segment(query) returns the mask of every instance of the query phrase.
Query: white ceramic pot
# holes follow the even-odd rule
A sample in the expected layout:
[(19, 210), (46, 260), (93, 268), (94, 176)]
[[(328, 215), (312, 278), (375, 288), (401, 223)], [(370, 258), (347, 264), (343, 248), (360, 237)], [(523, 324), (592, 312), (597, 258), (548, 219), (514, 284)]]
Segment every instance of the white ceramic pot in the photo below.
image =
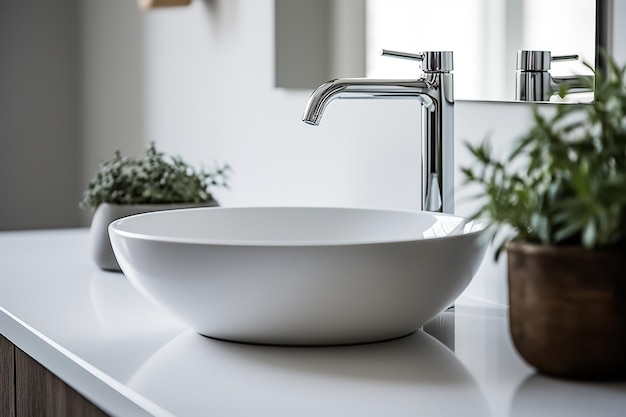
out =
[(100, 269), (113, 271), (121, 271), (112, 249), (108, 232), (108, 227), (110, 223), (118, 219), (132, 215), (141, 213), (184, 208), (203, 207), (209, 207), (219, 205), (216, 201), (212, 200), (207, 202), (201, 203), (158, 204), (121, 205), (105, 203), (100, 204), (96, 210), (92, 219), (90, 230), (90, 248), (93, 260)]

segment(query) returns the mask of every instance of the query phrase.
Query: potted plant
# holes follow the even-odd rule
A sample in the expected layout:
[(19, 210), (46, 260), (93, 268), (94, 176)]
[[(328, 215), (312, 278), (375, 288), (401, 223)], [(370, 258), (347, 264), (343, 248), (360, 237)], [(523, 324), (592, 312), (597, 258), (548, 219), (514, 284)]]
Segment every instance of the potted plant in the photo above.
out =
[(90, 228), (91, 250), (94, 261), (101, 269), (121, 271), (111, 248), (108, 233), (108, 226), (112, 221), (127, 216), (145, 212), (181, 208), (218, 205), (210, 191), (214, 187), (227, 187), (227, 175), (230, 168), (226, 165), (217, 168), (212, 172), (197, 170), (177, 156), (166, 158), (164, 154), (156, 150), (155, 144), (152, 142), (142, 157), (123, 157), (118, 149), (115, 153), (114, 158), (101, 164), (100, 169), (90, 181), (80, 201), (80, 207), (95, 209)]
[(567, 104), (541, 109), (533, 106), (533, 124), (504, 159), (496, 158), (488, 140), (476, 146), (466, 145), (477, 162), (471, 167), (462, 169), (466, 181), (481, 188), (481, 206), (475, 216), (489, 219), (497, 242), (496, 258), (504, 248), (508, 256), (508, 271), (511, 335), (516, 348), (526, 361), (544, 373), (571, 378), (609, 378), (626, 376), (626, 67), (620, 69), (609, 56), (609, 69), (606, 77), (596, 73), (595, 100), (592, 104)]

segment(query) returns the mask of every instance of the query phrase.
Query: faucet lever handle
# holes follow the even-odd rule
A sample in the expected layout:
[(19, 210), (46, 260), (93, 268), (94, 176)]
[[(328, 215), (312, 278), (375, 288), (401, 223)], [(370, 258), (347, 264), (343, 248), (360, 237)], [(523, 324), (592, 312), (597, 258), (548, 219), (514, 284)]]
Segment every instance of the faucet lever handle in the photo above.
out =
[(383, 56), (387, 56), (396, 58), (412, 60), (423, 61), (424, 57), (424, 54), (418, 54), (402, 52), (385, 49), (384, 48), (381, 52), (382, 57)]
[(420, 61), (422, 64), (422, 70), (425, 72), (449, 72), (453, 70), (453, 53), (450, 51), (430, 51), (416, 54), (383, 49), (381, 55), (397, 58)]
[(517, 54), (517, 70), (526, 71), (547, 71), (551, 69), (551, 62), (556, 62), (572, 60), (579, 60), (579, 54), (552, 56), (550, 51), (528, 50), (519, 50)]
[(571, 55), (566, 55), (552, 56), (551, 59), (553, 62), (556, 61), (567, 61), (572, 60), (570, 61), (575, 61), (579, 60), (579, 55), (577, 54), (573, 54)]

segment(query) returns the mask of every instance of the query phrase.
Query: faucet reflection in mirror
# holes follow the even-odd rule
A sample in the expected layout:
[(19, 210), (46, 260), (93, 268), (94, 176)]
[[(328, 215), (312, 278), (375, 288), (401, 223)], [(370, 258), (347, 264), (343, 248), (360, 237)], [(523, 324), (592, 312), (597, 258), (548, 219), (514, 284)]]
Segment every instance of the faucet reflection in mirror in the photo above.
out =
[(422, 137), (422, 183), (421, 210), (452, 213), (454, 209), (453, 180), (454, 111), (453, 68), (453, 53), (449, 51), (431, 51), (415, 54), (383, 50), (383, 55), (421, 61), (423, 74), (415, 79), (340, 78), (323, 83), (311, 95), (305, 108), (303, 122), (312, 125), (318, 125), (328, 103), (337, 98), (395, 99), (410, 98), (416, 99), (421, 103)]
[[(593, 93), (594, 76), (578, 74), (558, 76), (553, 75), (549, 72), (552, 62), (573, 61), (579, 61), (579, 55), (571, 55), (553, 56), (550, 51), (519, 50), (517, 54), (516, 69), (515, 100), (520, 101), (532, 101), (536, 102), (558, 100), (563, 86), (567, 90), (567, 94), (586, 93)], [(593, 94), (590, 94), (588, 101), (593, 101)], [(582, 98), (576, 102), (585, 102)], [(567, 100), (566, 96), (560, 98)]]

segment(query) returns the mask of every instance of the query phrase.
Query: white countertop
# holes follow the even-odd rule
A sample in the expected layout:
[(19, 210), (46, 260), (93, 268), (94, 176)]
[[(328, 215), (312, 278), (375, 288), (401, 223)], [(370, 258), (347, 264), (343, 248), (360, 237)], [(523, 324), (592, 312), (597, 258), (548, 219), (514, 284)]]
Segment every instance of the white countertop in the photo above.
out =
[[(424, 330), (394, 341), (348, 347), (294, 348), (245, 345), (214, 340), (195, 334), (159, 307), (146, 300), (127, 282), (123, 274), (99, 271), (89, 258), (87, 229), (11, 232), (0, 232), (0, 332), (6, 337), (106, 412), (116, 416), (265, 416), (400, 416), (404, 415), (506, 417), (529, 416), (626, 416), (626, 382), (590, 383), (559, 380), (537, 374), (522, 361), (512, 347), (508, 332), (507, 311), (501, 307), (480, 303), (467, 297), (458, 300), (455, 313), (443, 313)], [(444, 341), (452, 350), (432, 335)]]

